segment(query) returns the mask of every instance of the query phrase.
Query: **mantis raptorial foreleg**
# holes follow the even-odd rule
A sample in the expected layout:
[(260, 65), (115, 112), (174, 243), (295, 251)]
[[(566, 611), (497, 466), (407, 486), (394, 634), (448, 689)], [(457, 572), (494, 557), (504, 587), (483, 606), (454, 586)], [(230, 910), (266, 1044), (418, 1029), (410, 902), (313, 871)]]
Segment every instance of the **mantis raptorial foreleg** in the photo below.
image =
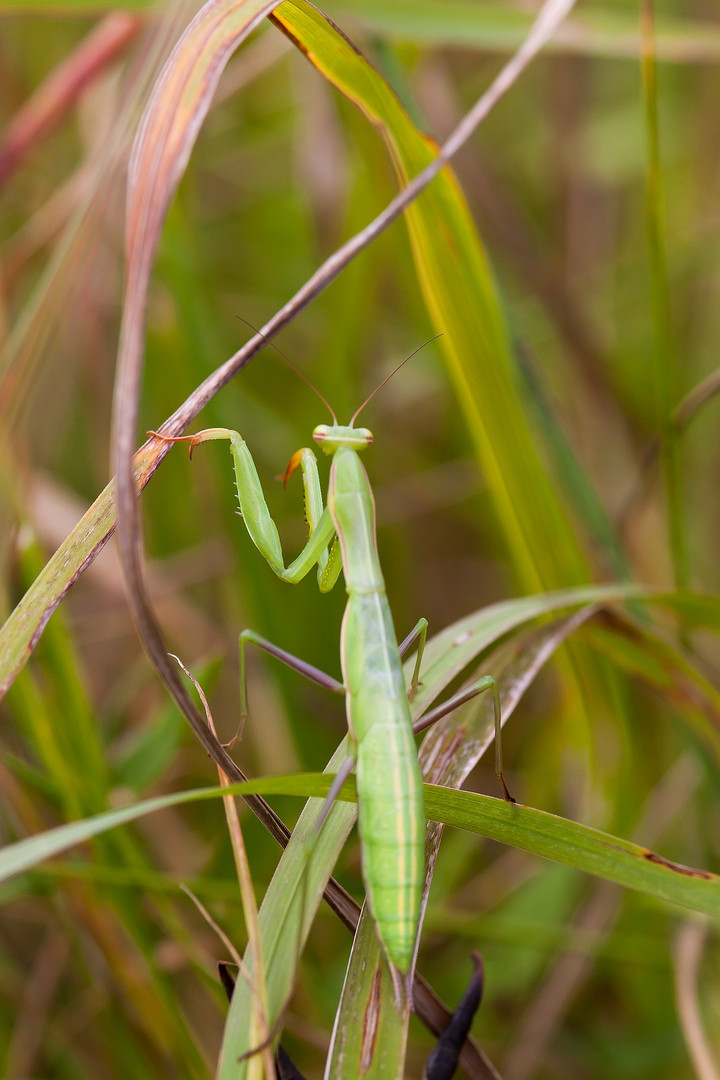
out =
[(342, 567), (337, 557), (333, 556), (331, 545), (336, 533), (332, 517), (323, 506), (317, 463), (314, 453), (306, 447), (296, 453), (286, 471), (285, 479), (298, 467), (302, 471), (305, 495), (306, 515), (310, 529), (309, 539), (297, 557), (286, 568), (278, 531), (269, 509), (252, 455), (239, 432), (224, 428), (210, 428), (191, 436), (171, 438), (154, 431), (148, 433), (169, 442), (188, 442), (191, 457), (196, 446), (209, 441), (229, 440), (233, 461), (240, 512), (253, 543), (278, 577), (292, 584), (298, 583), (314, 566), (318, 565), (318, 579), (321, 591), (329, 591), (335, 583)]

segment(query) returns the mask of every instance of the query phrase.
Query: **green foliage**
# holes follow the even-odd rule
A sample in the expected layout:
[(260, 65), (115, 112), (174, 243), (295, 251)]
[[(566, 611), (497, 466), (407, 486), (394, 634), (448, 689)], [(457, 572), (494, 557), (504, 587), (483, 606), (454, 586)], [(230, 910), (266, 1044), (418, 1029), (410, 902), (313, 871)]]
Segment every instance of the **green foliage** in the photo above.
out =
[[(366, 417), (377, 438), (367, 463), (377, 500), (380, 554), (399, 633), (425, 614), (432, 625), (416, 718), (473, 671), (497, 676), (508, 723), (504, 758), (518, 807), (456, 787), (496, 791), (483, 757), (492, 729), (487, 703), (459, 711), (422, 739), (430, 819), (429, 850), (436, 863), (418, 967), (449, 1004), (460, 999), (471, 948), (485, 954), (487, 988), (473, 1033), (502, 1076), (692, 1077), (703, 1037), (720, 1061), (717, 969), (719, 736), (716, 367), (719, 308), (713, 301), (716, 106), (708, 60), (717, 62), (719, 35), (676, 3), (657, 15), (655, 67), (650, 29), (642, 81), (635, 7), (582, 6), (476, 133), (458, 160), (299, 317), (278, 343), (346, 416), (395, 364), (438, 330), (444, 338), (420, 353), (375, 397)], [(4, 1077), (195, 1077), (260, 1075), (259, 1057), (238, 1066), (237, 1057), (258, 1041), (249, 1024), (250, 985), (240, 976), (229, 1019), (213, 966), (229, 954), (179, 887), (188, 882), (241, 954), (248, 943), (230, 843), (207, 759), (148, 667), (127, 614), (111, 531), (116, 517), (109, 477), (112, 367), (117, 353), (125, 218), (123, 183), (133, 136), (164, 61), (198, 5), (123, 5), (69, 0), (53, 5), (5, 0), (0, 54), (5, 62), (0, 168), (6, 353), (0, 373), (3, 608), (0, 647), (3, 728), (0, 878), (0, 1071)], [(187, 94), (159, 119), (140, 177), (150, 214), (136, 238), (152, 278), (137, 329), (145, 358), (138, 430), (159, 426), (251, 333), (237, 317), (261, 326), (341, 242), (366, 224), (429, 159), (442, 139), (530, 28), (515, 4), (333, 0), (326, 10), (361, 50), (306, 3), (288, 2), (230, 57), (246, 29), (249, 7), (214, 0), (217, 37), (186, 42)], [(226, 454), (185, 455), (150, 442), (136, 457), (153, 595), (168, 643), (206, 688), (222, 739), (232, 738), (238, 719), (237, 632), (246, 625), (336, 676), (342, 597), (284, 585), (263, 565), (237, 521)], [(342, 996), (350, 936), (319, 902), (330, 872), (362, 898), (350, 783), (317, 840), (312, 827), (320, 804), (310, 800), (276, 871), (278, 848), (247, 814), (242, 829), (258, 898), (269, 1025), (285, 1020), (291, 1052), (307, 1075), (318, 1075), (334, 1023), (332, 1076), (356, 1076), (378, 950), (370, 918), (362, 918)], [(233, 755), (289, 823), (298, 814), (297, 796), (321, 796), (345, 752), (342, 708), (270, 661), (252, 665), (249, 722)], [(323, 415), (319, 403), (270, 349), (207, 404), (200, 423), (240, 428), (256, 460), (287, 550), (304, 541), (299, 491), (271, 484)], [(382, 986), (377, 1024), (386, 1057), (374, 1075), (400, 1073), (403, 1055), (389, 983)], [(202, 80), (224, 48), (228, 65), (200, 133)], [(418, 1077), (434, 1040), (412, 1028), (405, 1073)], [(191, 157), (155, 162), (170, 116)], [(569, 638), (572, 659), (544, 666)], [(478, 1050), (467, 1075), (487, 1075)], [(702, 965), (689, 943), (705, 933)], [(700, 1029), (686, 1023), (698, 999)], [(55, 73), (48, 96), (32, 95)]]

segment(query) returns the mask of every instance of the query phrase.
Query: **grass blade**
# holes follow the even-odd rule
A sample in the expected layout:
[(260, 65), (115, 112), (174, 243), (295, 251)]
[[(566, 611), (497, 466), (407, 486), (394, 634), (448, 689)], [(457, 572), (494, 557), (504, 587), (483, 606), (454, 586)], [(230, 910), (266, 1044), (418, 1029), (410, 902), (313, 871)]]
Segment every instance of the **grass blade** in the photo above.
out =
[(653, 1), (643, 0), (641, 7), (643, 87), (647, 152), (647, 175), (646, 196), (652, 311), (655, 345), (655, 360), (658, 425), (661, 435), (661, 454), (665, 487), (670, 550), (676, 587), (683, 588), (689, 584), (689, 557), (684, 520), (680, 433), (673, 415), (680, 396), (678, 389), (679, 365), (673, 338), (671, 298), (668, 277), (665, 241), (663, 182), (660, 152), (657, 75), (655, 59)]
[[(453, 175), (446, 169), (407, 210), (406, 216), (420, 284), (437, 331), (443, 334), (440, 344), (507, 539), (517, 565), (529, 588), (550, 587), (587, 580), (587, 567), (564, 510), (540, 461), (518, 394), (508, 340), (490, 268), (468, 208)], [(407, 186), (436, 157), (435, 146), (417, 131), (390, 88), (349, 41), (341, 37), (321, 13), (300, 3), (289, 0), (273, 16), (322, 74), (370, 120), (384, 138), (401, 186)], [(559, 9), (546, 4), (542, 14), (550, 21)], [(503, 71), (503, 89), (512, 84), (514, 74)], [(443, 154), (465, 124), (466, 116), (446, 144)], [(542, 15), (534, 27), (542, 35)]]
[[(665, 901), (720, 919), (720, 878), (711, 872), (678, 864), (639, 845), (534, 808), (510, 804), (493, 797), (426, 784), (425, 792), (427, 813), (432, 820), (478, 834), (564, 864)], [(0, 881), (7, 879), (96, 836), (154, 812), (174, 806), (232, 795), (277, 794), (324, 799), (333, 778), (326, 774), (308, 773), (258, 779), (224, 788), (197, 789), (145, 801), (62, 826), (6, 846), (0, 853)], [(353, 803), (356, 797), (353, 779), (349, 780), (339, 796), (343, 802)]]
[(572, 867), (601, 878), (716, 918), (720, 918), (720, 877), (707, 871), (681, 865), (641, 846), (578, 823), (533, 808), (508, 804), (501, 800), (475, 793), (454, 791), (429, 785), (426, 789), (427, 814), (437, 821), (473, 832)]

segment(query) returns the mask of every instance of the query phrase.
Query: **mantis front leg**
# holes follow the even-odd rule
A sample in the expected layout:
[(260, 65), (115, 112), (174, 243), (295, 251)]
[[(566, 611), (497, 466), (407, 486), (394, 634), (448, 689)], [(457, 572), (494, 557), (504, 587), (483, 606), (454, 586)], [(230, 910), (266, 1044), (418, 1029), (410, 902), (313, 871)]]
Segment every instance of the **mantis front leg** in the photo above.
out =
[(336, 532), (329, 514), (323, 506), (316, 457), (310, 449), (304, 448), (294, 455), (286, 472), (285, 479), (299, 466), (302, 471), (305, 491), (306, 515), (311, 532), (307, 543), (295, 560), (286, 567), (277, 527), (270, 513), (253, 457), (239, 432), (222, 428), (207, 429), (192, 437), (190, 445), (190, 454), (196, 445), (212, 440), (225, 439), (229, 441), (234, 468), (240, 511), (251, 539), (278, 577), (291, 583), (298, 583), (317, 563), (320, 578), (327, 567), (329, 546)]
[(333, 587), (341, 569), (340, 560), (329, 549), (335, 535), (335, 529), (328, 511), (324, 510), (316, 459), (313, 451), (305, 447), (294, 455), (286, 472), (285, 479), (297, 468), (301, 469), (304, 483), (306, 516), (310, 531), (309, 539), (298, 556), (286, 568), (278, 530), (269, 510), (254, 460), (246, 443), (239, 432), (224, 428), (210, 428), (191, 436), (171, 439), (156, 432), (149, 433), (170, 442), (188, 441), (191, 458), (195, 447), (201, 443), (217, 440), (229, 440), (233, 462), (240, 512), (253, 543), (278, 577), (293, 584), (299, 582), (314, 566), (318, 565), (318, 580), (322, 591), (328, 591)]

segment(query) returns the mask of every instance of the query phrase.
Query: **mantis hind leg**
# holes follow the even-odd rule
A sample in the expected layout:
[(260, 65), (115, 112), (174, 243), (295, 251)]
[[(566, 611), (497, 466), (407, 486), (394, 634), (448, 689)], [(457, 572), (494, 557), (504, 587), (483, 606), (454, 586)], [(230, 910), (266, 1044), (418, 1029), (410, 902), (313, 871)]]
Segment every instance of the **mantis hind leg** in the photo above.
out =
[(447, 700), (421, 717), (413, 726), (414, 734), (423, 731), (454, 710), (487, 690), (491, 690), (493, 702), (495, 739), (495, 772), (502, 789), (504, 800), (513, 803), (517, 801), (511, 796), (504, 779), (502, 749), (502, 719), (500, 699), (496, 680), (491, 676), (484, 676), (474, 681)]
[(355, 756), (349, 756), (341, 764), (332, 782), (327, 794), (315, 827), (315, 835), (319, 834), (326, 821), (333, 806), (336, 801), (345, 782), (351, 774), (356, 763)]
[(246, 629), (239, 635), (239, 648), (241, 699), (241, 716), (238, 730), (230, 745), (234, 745), (242, 736), (244, 725), (249, 716), (247, 688), (246, 649), (249, 644), (258, 648), (277, 659), (312, 682), (335, 693), (344, 694), (345, 690), (343, 684), (324, 672), (278, 647), (252, 630)]

